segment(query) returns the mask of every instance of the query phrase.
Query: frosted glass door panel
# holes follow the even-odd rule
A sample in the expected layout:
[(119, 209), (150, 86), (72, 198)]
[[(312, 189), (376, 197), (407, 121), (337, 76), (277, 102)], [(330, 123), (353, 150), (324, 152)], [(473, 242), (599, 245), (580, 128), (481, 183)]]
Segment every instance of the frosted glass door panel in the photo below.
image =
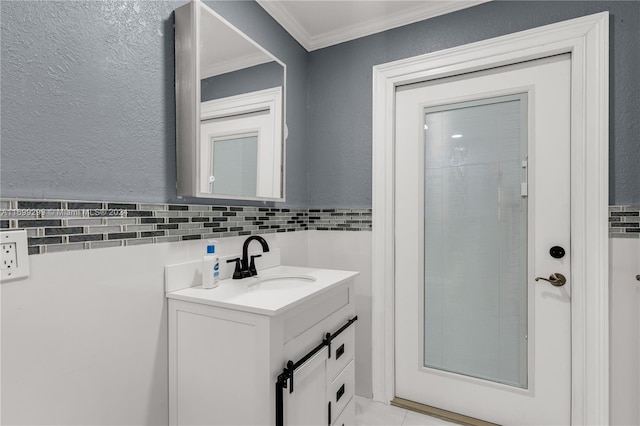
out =
[(254, 197), (257, 195), (258, 143), (258, 135), (252, 135), (243, 137), (213, 139), (213, 168), (212, 175), (214, 176), (213, 189), (212, 193), (239, 196), (245, 196)]
[(522, 184), (526, 181), (526, 97), (522, 95), (425, 109), (424, 266), (424, 366), (519, 387), (527, 388), (527, 262), (527, 206)]

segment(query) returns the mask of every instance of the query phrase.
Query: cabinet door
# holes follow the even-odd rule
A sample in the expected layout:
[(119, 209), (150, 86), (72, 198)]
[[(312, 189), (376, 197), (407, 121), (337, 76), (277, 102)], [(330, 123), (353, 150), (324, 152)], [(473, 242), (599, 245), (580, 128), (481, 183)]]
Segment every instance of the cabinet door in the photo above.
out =
[(268, 371), (268, 357), (256, 355), (265, 352), (268, 347), (268, 329), (260, 317), (238, 311), (222, 310), (195, 303), (171, 300), (169, 304), (169, 402), (170, 425), (178, 426), (195, 425), (220, 426), (248, 426), (265, 424), (272, 405), (267, 395), (272, 387), (270, 377), (263, 372)]
[(327, 425), (328, 419), (328, 409), (326, 399), (327, 386), (326, 383), (326, 372), (327, 348), (325, 347), (297, 369), (294, 371), (294, 392), (289, 394), (289, 389), (284, 389), (285, 419), (286, 426), (323, 426)]

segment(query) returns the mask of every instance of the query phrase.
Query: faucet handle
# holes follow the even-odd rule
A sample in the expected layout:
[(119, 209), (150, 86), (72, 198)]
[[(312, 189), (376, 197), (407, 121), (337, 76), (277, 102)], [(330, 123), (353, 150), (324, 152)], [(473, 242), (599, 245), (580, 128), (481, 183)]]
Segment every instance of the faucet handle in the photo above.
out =
[(250, 276), (254, 276), (257, 275), (257, 272), (255, 264), (255, 258), (263, 256), (259, 254), (260, 255), (254, 255), (250, 256), (250, 263), (249, 270)]
[(241, 270), (241, 258), (237, 258), (233, 259), (229, 259), (225, 262), (229, 263), (236, 262), (235, 268), (232, 279), (242, 279), (243, 277)]

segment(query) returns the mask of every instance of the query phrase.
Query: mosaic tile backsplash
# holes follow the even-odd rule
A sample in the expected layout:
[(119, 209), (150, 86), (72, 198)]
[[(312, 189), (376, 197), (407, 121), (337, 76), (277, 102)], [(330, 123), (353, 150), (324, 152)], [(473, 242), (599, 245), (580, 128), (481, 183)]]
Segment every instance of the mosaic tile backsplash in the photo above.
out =
[(205, 239), (310, 230), (333, 231), (371, 231), (371, 209), (321, 209), (217, 206), (186, 204), (164, 204), (39, 200), (1, 199), (0, 204), (0, 230), (27, 229), (29, 255), (64, 251)]
[(609, 236), (615, 238), (640, 238), (640, 206), (609, 206)]
[[(26, 229), (28, 234), (29, 254), (37, 254), (76, 250), (228, 237), (310, 230), (329, 231), (371, 231), (372, 209), (323, 209), (217, 206), (186, 204), (164, 204), (7, 199), (0, 199), (0, 230)], [(640, 238), (640, 206), (610, 206), (609, 211), (609, 236), (616, 238)]]

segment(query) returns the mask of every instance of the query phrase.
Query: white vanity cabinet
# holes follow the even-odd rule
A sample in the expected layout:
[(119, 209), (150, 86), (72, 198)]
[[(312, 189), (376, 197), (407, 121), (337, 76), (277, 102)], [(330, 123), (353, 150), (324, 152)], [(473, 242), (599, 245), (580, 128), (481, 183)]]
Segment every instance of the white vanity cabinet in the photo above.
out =
[[(294, 390), (290, 393), (290, 379), (282, 393), (284, 425), (351, 425), (354, 420), (354, 325), (346, 326), (355, 316), (353, 278), (357, 273), (342, 271), (329, 271), (339, 273), (338, 278), (325, 270), (296, 268), (319, 278), (297, 297), (295, 289), (259, 290), (249, 295), (236, 290), (242, 280), (224, 280), (218, 289), (191, 288), (168, 293), (169, 345), (169, 407), (170, 425), (276, 425), (276, 382), (289, 361), (297, 362), (321, 345), (327, 334), (343, 330), (293, 371)], [(280, 291), (283, 301), (276, 303), (267, 299), (277, 297)], [(260, 298), (264, 298), (265, 306), (258, 306)]]

